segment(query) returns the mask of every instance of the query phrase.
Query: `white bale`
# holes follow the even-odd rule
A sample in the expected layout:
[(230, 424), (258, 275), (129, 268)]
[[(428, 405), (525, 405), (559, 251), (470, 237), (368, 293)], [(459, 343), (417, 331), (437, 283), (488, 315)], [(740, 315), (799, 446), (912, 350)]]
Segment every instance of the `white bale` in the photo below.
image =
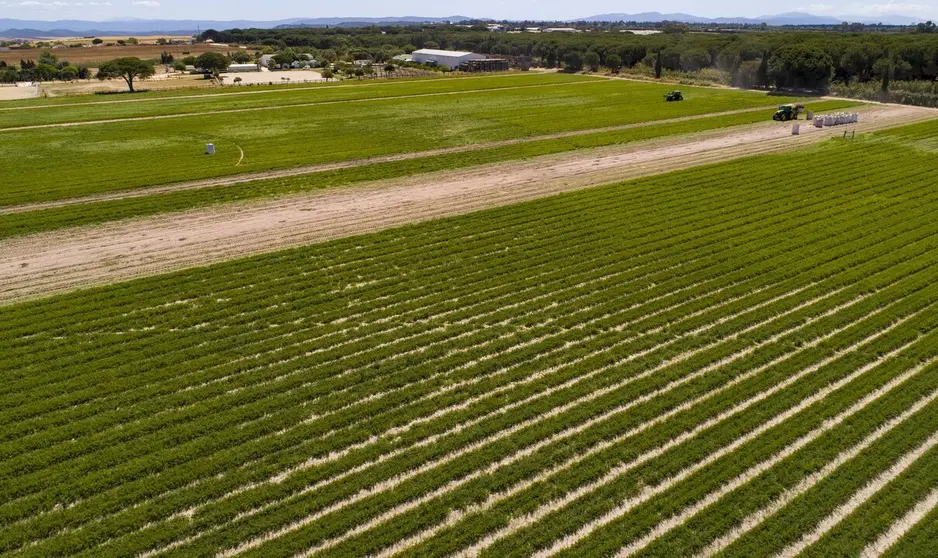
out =
[(211, 143), (210, 143), (206, 145), (206, 152), (204, 152), (208, 155), (214, 155), (215, 153), (215, 145)]
[(799, 135), (800, 131), (800, 124), (793, 124), (792, 129), (792, 135)]

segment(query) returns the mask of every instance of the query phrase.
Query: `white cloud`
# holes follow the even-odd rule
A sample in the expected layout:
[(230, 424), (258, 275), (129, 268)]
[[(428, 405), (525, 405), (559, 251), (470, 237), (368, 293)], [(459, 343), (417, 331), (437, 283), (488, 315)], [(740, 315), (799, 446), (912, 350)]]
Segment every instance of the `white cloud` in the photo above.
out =
[(134, 0), (133, 5), (139, 6), (150, 7), (159, 7), (160, 5), (159, 1), (149, 0), (140, 0), (135, 2)]

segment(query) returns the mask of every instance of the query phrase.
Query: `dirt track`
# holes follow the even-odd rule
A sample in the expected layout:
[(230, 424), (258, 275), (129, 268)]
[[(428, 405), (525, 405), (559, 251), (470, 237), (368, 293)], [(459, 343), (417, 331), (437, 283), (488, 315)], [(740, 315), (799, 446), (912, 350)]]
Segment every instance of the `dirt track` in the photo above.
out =
[(911, 107), (879, 107), (865, 112), (859, 125), (820, 130), (804, 127), (802, 136), (791, 136), (788, 127), (755, 126), (735, 128), (677, 143), (658, 142), (569, 153), (455, 172), (437, 173), (246, 204), (233, 204), (188, 212), (39, 234), (0, 242), (0, 303), (215, 262), (497, 206), (602, 184), (802, 145), (840, 135), (846, 130), (869, 131), (934, 118), (935, 112)]

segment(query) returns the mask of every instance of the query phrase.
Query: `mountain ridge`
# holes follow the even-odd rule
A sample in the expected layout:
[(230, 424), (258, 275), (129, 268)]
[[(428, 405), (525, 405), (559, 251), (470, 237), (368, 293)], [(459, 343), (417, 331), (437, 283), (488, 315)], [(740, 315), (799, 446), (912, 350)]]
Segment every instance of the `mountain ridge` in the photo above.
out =
[[(0, 18), (0, 37), (15, 38), (28, 38), (106, 35), (184, 35), (207, 29), (258, 28), (287, 28), (295, 26), (315, 27), (320, 26), (355, 26), (381, 24), (403, 24), (478, 21), (487, 19), (454, 15), (442, 17), (412, 16), (388, 17), (367, 17), (289, 18), (269, 21), (261, 20), (179, 20), (127, 18), (102, 21), (70, 20), (43, 21)], [(710, 18), (681, 13), (642, 12), (633, 14), (623, 13), (600, 14), (568, 21), (575, 23), (631, 21), (642, 23), (657, 23), (668, 21), (696, 24), (744, 24), (757, 25), (764, 23), (774, 26), (791, 25), (838, 25), (844, 22), (871, 24), (881, 23), (889, 25), (912, 25), (926, 19), (894, 14), (884, 15), (878, 18), (859, 16), (820, 16), (807, 13), (795, 12), (760, 16), (755, 18), (735, 17)]]

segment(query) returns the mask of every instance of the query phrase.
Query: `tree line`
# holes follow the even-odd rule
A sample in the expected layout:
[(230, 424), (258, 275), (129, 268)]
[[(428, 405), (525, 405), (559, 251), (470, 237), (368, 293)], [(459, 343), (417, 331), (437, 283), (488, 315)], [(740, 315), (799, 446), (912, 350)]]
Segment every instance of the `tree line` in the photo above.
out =
[(835, 27), (825, 32), (799, 30), (692, 33), (683, 25), (662, 26), (663, 32), (650, 35), (637, 35), (623, 29), (572, 33), (494, 33), (479, 27), (440, 25), (337, 28), (235, 29), (223, 31), (207, 30), (201, 38), (221, 42), (279, 49), (298, 48), (310, 51), (319, 59), (342, 58), (367, 58), (380, 62), (399, 54), (422, 48), (464, 50), (503, 57), (523, 57), (545, 67), (578, 70), (584, 67), (629, 68), (641, 64), (666, 70), (698, 71), (710, 67), (730, 73), (734, 84), (745, 87), (792, 87), (824, 89), (832, 82), (843, 83), (900, 80), (935, 80), (938, 76), (938, 37), (934, 24), (927, 23), (901, 32), (855, 32), (856, 26)]
[(91, 72), (86, 66), (71, 63), (66, 60), (62, 60), (50, 51), (42, 51), (36, 60), (24, 59), (20, 61), (19, 67), (8, 65), (5, 61), (0, 61), (0, 83), (12, 83), (18, 81), (49, 81), (56, 80), (69, 81), (77, 79), (87, 79)]

